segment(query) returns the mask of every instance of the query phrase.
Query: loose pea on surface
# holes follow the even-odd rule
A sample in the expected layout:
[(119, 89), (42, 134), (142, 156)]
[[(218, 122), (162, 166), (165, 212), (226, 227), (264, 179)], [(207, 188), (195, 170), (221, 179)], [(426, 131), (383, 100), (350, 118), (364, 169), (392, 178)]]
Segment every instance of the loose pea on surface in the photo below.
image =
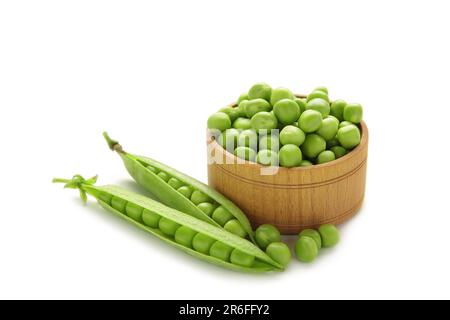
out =
[(216, 240), (212, 238), (207, 235), (201, 233), (197, 233), (194, 237), (192, 241), (192, 248), (198, 252), (205, 254), (209, 254), (209, 251), (212, 245)]
[(260, 112), (265, 111), (269, 112), (272, 109), (270, 104), (266, 100), (259, 98), (258, 99), (250, 100), (246, 103), (245, 107), (245, 111), (248, 118), (252, 118), (256, 113)]
[(247, 147), (239, 147), (235, 149), (234, 154), (238, 157), (244, 160), (250, 161), (254, 162), (256, 158), (257, 154), (255, 150), (251, 148)]
[(111, 207), (113, 208), (121, 213), (125, 213), (125, 209), (127, 204), (127, 201), (115, 196), (113, 196), (111, 200)]
[(301, 232), (300, 231), (299, 237), (306, 236), (311, 238), (315, 241), (318, 248), (319, 250), (322, 246), (322, 242), (320, 234), (317, 230), (311, 229), (306, 229)]
[(198, 204), (197, 207), (206, 214), (206, 215), (211, 216), (215, 209), (215, 207), (212, 203), (206, 202), (205, 202)]
[(296, 255), (298, 259), (302, 262), (312, 262), (317, 257), (318, 253), (318, 248), (316, 243), (311, 237), (305, 236), (301, 236), (297, 241), (295, 247)]
[(320, 226), (318, 230), (321, 236), (322, 242), (322, 246), (326, 248), (334, 246), (340, 241), (340, 235), (338, 229), (333, 225), (329, 224), (325, 224), (325, 225)]
[(160, 172), (157, 174), (159, 178), (160, 177), (163, 181), (167, 182), (169, 181), (170, 177), (167, 173), (160, 171), (162, 172)]
[(213, 243), (213, 244), (210, 248), (209, 252), (210, 256), (214, 257), (227, 262), (230, 260), (231, 252), (232, 254), (233, 249), (232, 247), (220, 241), (217, 241)]
[(231, 127), (231, 122), (230, 117), (225, 113), (221, 112), (217, 112), (213, 114), (208, 118), (207, 125), (209, 129), (216, 129), (222, 131), (223, 131)]
[(317, 131), (316, 133), (321, 136), (327, 141), (332, 139), (337, 136), (336, 135), (339, 128), (339, 121), (334, 117), (328, 117), (324, 119), (323, 118), (321, 126)]
[(321, 113), (322, 117), (325, 118), (329, 115), (330, 111), (330, 107), (329, 102), (323, 99), (319, 98), (315, 98), (307, 102), (306, 106), (306, 110), (315, 110)]
[(281, 242), (272, 242), (267, 246), (266, 251), (267, 255), (275, 261), (279, 263), (284, 267), (286, 267), (289, 263), (291, 259), (291, 252), (289, 248), (285, 243)]
[(221, 133), (218, 139), (218, 142), (225, 150), (232, 151), (237, 147), (237, 142), (239, 134), (240, 134), (238, 130), (234, 128), (231, 128)]
[(257, 155), (256, 162), (262, 165), (269, 166), (278, 166), (279, 162), (279, 160), (278, 153), (274, 151), (270, 150), (260, 150)]
[(347, 149), (351, 149), (359, 145), (361, 137), (360, 134), (359, 128), (352, 124), (353, 125), (348, 125), (339, 129), (337, 135), (337, 137), (339, 141), (342, 146), (343, 147)]
[(259, 150), (269, 150), (278, 151), (279, 149), (279, 136), (274, 134), (267, 134), (269, 135), (264, 135), (260, 137), (259, 142)]
[(293, 100), (295, 97), (291, 91), (289, 89), (285, 88), (275, 88), (277, 89), (272, 89), (272, 91), (270, 101), (271, 105), (273, 106), (279, 101), (283, 99), (289, 99)]
[(168, 184), (175, 189), (178, 189), (183, 186), (183, 183), (179, 180), (173, 177), (168, 180)]
[(308, 134), (306, 137), (304, 142), (301, 147), (303, 152), (306, 157), (311, 158), (315, 158), (320, 153), (326, 149), (326, 143), (324, 139), (320, 136), (316, 134)]
[(299, 119), (300, 113), (300, 108), (297, 103), (293, 100), (289, 99), (281, 99), (283, 100), (279, 100), (273, 107), (273, 110), (276, 117), (281, 123), (287, 125), (287, 124), (291, 124)]
[(255, 257), (237, 249), (234, 249), (231, 254), (230, 259), (231, 263), (241, 266), (246, 267), (250, 267), (254, 264)]
[(198, 190), (194, 190), (192, 194), (190, 200), (196, 205), (197, 205), (204, 202), (208, 202), (212, 203), (213, 202), (211, 198), (202, 192)]
[(145, 225), (152, 228), (158, 228), (161, 217), (160, 215), (150, 211), (146, 209), (144, 209), (142, 213), (142, 220)]
[(248, 93), (248, 99), (250, 100), (260, 98), (266, 100), (266, 101), (270, 101), (271, 93), (272, 93), (272, 89), (268, 84), (264, 83), (257, 83), (251, 87)]
[(233, 123), (233, 128), (243, 130), (250, 129), (251, 127), (251, 123), (250, 119), (245, 118), (241, 117), (238, 117)]
[(285, 145), (280, 149), (279, 154), (279, 161), (282, 167), (293, 167), (297, 166), (301, 163), (302, 159), (302, 152), (298, 146), (291, 144), (287, 144), (289, 145)]
[(264, 112), (259, 112), (254, 115), (251, 119), (251, 124), (252, 128), (256, 130), (258, 132), (261, 130), (265, 130), (269, 131), (278, 127), (278, 121), (277, 119), (272, 113), (263, 111)]
[(176, 230), (175, 235), (174, 237), (176, 242), (186, 247), (191, 248), (192, 248), (192, 242), (194, 237), (197, 233), (196, 231), (186, 226), (181, 226)]
[(326, 151), (322, 151), (317, 157), (317, 164), (321, 164), (332, 161), (336, 159), (335, 155), (332, 151), (328, 150), (324, 150)]
[(162, 217), (159, 221), (158, 227), (163, 233), (169, 236), (174, 236), (176, 231), (180, 226), (179, 224), (171, 220), (164, 217)]
[(177, 189), (177, 191), (181, 193), (185, 197), (190, 199), (193, 192), (192, 188), (191, 188), (188, 186), (183, 186)]
[(312, 100), (317, 98), (322, 99), (328, 102), (329, 102), (328, 94), (323, 91), (319, 90), (316, 90), (309, 94), (307, 98), (307, 102), (311, 101)]
[(141, 221), (142, 211), (143, 213), (143, 208), (135, 203), (129, 202), (126, 204), (126, 214), (131, 218), (136, 221)]
[(279, 139), (282, 145), (293, 144), (299, 146), (303, 143), (305, 139), (305, 135), (303, 131), (299, 128), (292, 125), (288, 125), (282, 129), (279, 135)]
[(255, 130), (251, 129), (248, 129), (243, 131), (239, 134), (238, 141), (238, 146), (241, 147), (248, 147), (256, 150), (257, 149), (258, 139), (258, 135)]
[(258, 245), (261, 249), (266, 250), (267, 246), (270, 244), (274, 242), (280, 242), (281, 237), (280, 233), (276, 227), (272, 225), (268, 224), (263, 224), (258, 227), (255, 232), (255, 238)]
[(222, 227), (229, 221), (235, 217), (228, 211), (228, 210), (221, 206), (218, 206), (214, 211), (212, 215), (213, 220), (220, 224)]
[(301, 129), (306, 133), (310, 133), (318, 130), (322, 124), (322, 117), (321, 113), (315, 110), (307, 110), (301, 114), (298, 122), (299, 124), (300, 129)]
[(232, 219), (225, 224), (223, 228), (228, 231), (240, 237), (245, 238), (247, 234), (247, 233), (243, 228), (240, 222), (236, 219)]
[(336, 100), (332, 102), (330, 109), (330, 114), (336, 117), (339, 121), (343, 121), (344, 119), (343, 115), (344, 109), (347, 104), (344, 100)]
[(334, 146), (329, 149), (335, 154), (336, 159), (337, 159), (347, 154), (348, 153), (346, 149), (341, 146)]

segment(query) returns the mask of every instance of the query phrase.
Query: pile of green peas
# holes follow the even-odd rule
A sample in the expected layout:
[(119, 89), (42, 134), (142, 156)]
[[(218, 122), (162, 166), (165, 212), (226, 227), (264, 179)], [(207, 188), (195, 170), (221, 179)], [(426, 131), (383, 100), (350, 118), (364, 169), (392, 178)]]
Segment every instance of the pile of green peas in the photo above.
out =
[(330, 100), (327, 87), (317, 87), (305, 98), (298, 98), (287, 88), (278, 88), (272, 89), (267, 83), (257, 83), (239, 97), (236, 107), (228, 106), (211, 115), (208, 119), (207, 126), (224, 149), (243, 159), (264, 165), (288, 167), (300, 167), (329, 162), (344, 156), (351, 150), (359, 145), (361, 138), (360, 123), (363, 117), (363, 107), (357, 103), (347, 103), (343, 100)]
[(340, 239), (340, 235), (338, 229), (334, 225), (328, 224), (324, 225), (320, 226), (318, 230), (310, 229), (303, 230), (299, 235), (295, 245), (295, 250), (297, 258), (299, 261), (307, 263), (314, 261), (318, 255), (320, 248), (329, 248), (334, 246), (338, 243)]

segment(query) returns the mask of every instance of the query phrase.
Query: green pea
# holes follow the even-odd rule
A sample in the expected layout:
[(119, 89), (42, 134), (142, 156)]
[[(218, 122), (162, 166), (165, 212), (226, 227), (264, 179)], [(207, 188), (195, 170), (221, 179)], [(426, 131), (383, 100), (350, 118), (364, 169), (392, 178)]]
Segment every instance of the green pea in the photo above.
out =
[(181, 226), (176, 230), (174, 238), (175, 238), (175, 242), (189, 248), (192, 248), (192, 245), (193, 239), (197, 233), (197, 232), (190, 228), (186, 226)]
[(184, 196), (189, 199), (190, 199), (193, 192), (192, 188), (191, 188), (188, 186), (183, 186), (177, 189), (177, 191), (181, 193)]
[(238, 117), (233, 123), (233, 128), (243, 130), (250, 129), (251, 127), (251, 123), (250, 119), (245, 118), (241, 117)]
[(215, 209), (215, 207), (212, 203), (206, 202), (204, 202), (199, 204), (196, 206), (206, 214), (209, 216), (211, 216)]
[(161, 178), (163, 181), (168, 182), (170, 178), (170, 177), (167, 173), (160, 171), (162, 172), (160, 172), (156, 175)]
[(279, 161), (281, 166), (286, 167), (292, 167), (299, 166), (302, 160), (302, 152), (298, 146), (291, 144), (287, 144), (282, 147), (279, 152)]
[(270, 101), (270, 100), (272, 89), (268, 84), (264, 83), (257, 83), (251, 87), (248, 93), (248, 96), (249, 100), (257, 99), (260, 98), (266, 100), (266, 101)]
[(230, 259), (231, 263), (241, 266), (246, 267), (250, 267), (254, 264), (255, 257), (237, 249), (234, 249), (231, 254)]
[(230, 106), (229, 106), (219, 109), (219, 112), (223, 112), (223, 113), (227, 114), (230, 119), (231, 123), (237, 119), (239, 115), (239, 113), (237, 109)]
[(237, 147), (234, 152), (235, 156), (236, 156), (244, 160), (255, 162), (257, 154), (255, 150), (251, 148), (247, 147)]
[(279, 160), (278, 153), (274, 151), (270, 150), (260, 150), (257, 155), (256, 162), (262, 165), (269, 166), (278, 166), (279, 162)]
[(332, 151), (328, 150), (324, 150), (326, 151), (322, 151), (317, 157), (317, 164), (321, 164), (332, 161), (336, 159), (335, 155)]
[(320, 86), (316, 88), (312, 91), (314, 92), (317, 91), (321, 91), (328, 95), (328, 90), (327, 88), (323, 86)]
[(304, 262), (312, 262), (317, 257), (318, 253), (318, 248), (316, 243), (311, 237), (303, 236), (297, 240), (295, 247), (296, 255), (299, 261)]
[(348, 151), (344, 148), (341, 146), (334, 146), (329, 149), (335, 154), (335, 158), (337, 159), (341, 157), (342, 157), (348, 153)]
[(248, 147), (256, 150), (257, 149), (258, 139), (258, 135), (255, 130), (251, 129), (248, 129), (243, 131), (239, 134), (238, 141), (238, 146), (241, 147)]
[(313, 163), (307, 160), (302, 160), (300, 164), (300, 167), (312, 166), (313, 164)]
[(342, 121), (341, 123), (340, 121), (339, 128), (340, 128), (351, 125), (353, 125), (353, 123), (348, 121)]
[(183, 186), (183, 183), (177, 179), (173, 177), (168, 180), (168, 184), (175, 189), (178, 189)]
[(266, 250), (269, 244), (273, 243), (274, 242), (279, 242), (281, 241), (281, 237), (280, 233), (276, 227), (272, 225), (268, 224), (263, 224), (258, 227), (255, 232), (255, 238), (258, 245), (261, 249)]
[(222, 131), (223, 131), (231, 127), (231, 122), (230, 118), (226, 113), (220, 112), (216, 112), (209, 117), (207, 123), (207, 127), (210, 129), (216, 129)]
[(307, 103), (308, 102), (312, 100), (317, 98), (322, 99), (328, 102), (329, 102), (328, 94), (322, 91), (318, 90), (317, 91), (313, 91), (312, 93), (308, 95), (307, 99)]
[(140, 222), (143, 210), (144, 209), (140, 206), (136, 204), (129, 202), (128, 202), (126, 206), (126, 212), (129, 217), (136, 221)]
[(339, 146), (339, 142), (337, 138), (338, 137), (335, 137), (331, 139), (326, 141), (326, 148), (329, 149), (330, 149), (335, 146)]
[(343, 121), (344, 120), (343, 113), (344, 109), (347, 104), (344, 100), (336, 100), (332, 102), (330, 109), (330, 114), (336, 117), (339, 121)]
[(312, 238), (316, 243), (318, 249), (320, 249), (322, 246), (322, 242), (320, 234), (317, 230), (311, 229), (306, 229), (301, 232), (300, 231), (299, 237), (305, 236), (308, 237)]
[(108, 193), (103, 193), (103, 192), (99, 194), (98, 199), (105, 203), (106, 204), (110, 206), (111, 205), (112, 195)]
[(340, 235), (338, 229), (333, 225), (329, 224), (325, 224), (325, 225), (320, 226), (318, 231), (320, 232), (323, 247), (327, 248), (330, 247), (335, 246), (340, 240)]
[(358, 124), (362, 121), (363, 115), (363, 109), (361, 105), (356, 103), (351, 103), (353, 104), (347, 104), (344, 109), (343, 116), (345, 120), (353, 123)]
[(240, 134), (238, 130), (234, 128), (231, 128), (221, 133), (218, 139), (218, 143), (225, 149), (228, 151), (233, 151), (237, 146), (237, 142), (239, 134)]
[(301, 129), (296, 127), (292, 125), (287, 125), (289, 126), (284, 127), (280, 133), (279, 138), (282, 145), (292, 144), (295, 145), (299, 146), (303, 143), (305, 139), (305, 135), (303, 131)]
[(146, 209), (144, 209), (142, 213), (142, 220), (145, 225), (152, 228), (158, 228), (160, 219), (161, 219), (161, 216), (157, 214)]
[(291, 124), (299, 119), (300, 115), (300, 108), (296, 102), (292, 100), (288, 99), (283, 99), (281, 100), (280, 100), (274, 105), (273, 110), (276, 117), (281, 123), (287, 125), (287, 124)]
[(304, 142), (301, 147), (302, 152), (309, 158), (313, 158), (317, 157), (317, 155), (326, 149), (326, 143), (324, 139), (320, 136), (316, 134), (308, 134), (306, 137)]
[(243, 228), (240, 222), (236, 219), (232, 219), (225, 224), (223, 228), (229, 232), (234, 234), (242, 238), (245, 238), (247, 234), (247, 233)]
[(239, 97), (237, 101), (238, 106), (240, 102), (244, 100), (249, 100), (248, 94), (249, 93), (245, 92), (243, 93), (242, 93)]
[(220, 241), (216, 241), (211, 247), (209, 251), (209, 255), (211, 256), (227, 262), (231, 259), (230, 258), (233, 248)]
[(155, 174), (159, 173), (158, 172), (158, 170), (154, 167), (149, 165), (149, 166), (146, 167), (147, 169)]
[(278, 151), (279, 149), (279, 136), (274, 134), (270, 134), (268, 135), (264, 135), (260, 137), (259, 142), (259, 150), (269, 150)]
[(222, 227), (229, 221), (235, 217), (228, 211), (228, 210), (221, 206), (218, 206), (214, 211), (212, 215), (213, 220), (220, 224)]
[(324, 119), (323, 118), (321, 127), (318, 129), (316, 133), (321, 136), (327, 141), (332, 139), (335, 138), (338, 130), (339, 125), (339, 121), (334, 117), (328, 117)]
[(321, 113), (315, 110), (307, 110), (301, 114), (298, 122), (299, 124), (300, 129), (302, 129), (305, 133), (309, 133), (314, 132), (318, 130), (322, 124), (322, 117)]
[(111, 207), (113, 208), (121, 213), (125, 213), (125, 209), (127, 204), (127, 201), (115, 196), (113, 196), (111, 200)]
[(194, 237), (192, 241), (192, 248), (198, 252), (209, 255), (209, 251), (212, 245), (216, 240), (212, 238), (207, 235), (201, 233), (197, 233)]
[(251, 119), (251, 124), (253, 129), (254, 129), (258, 132), (261, 130), (265, 130), (268, 132), (273, 129), (276, 129), (278, 125), (278, 121), (277, 119), (272, 113), (263, 111), (264, 112), (259, 112), (254, 115)]
[(289, 248), (285, 243), (281, 242), (274, 242), (270, 244), (269, 244), (267, 248), (266, 247), (266, 252), (269, 256), (271, 258), (275, 261), (279, 263), (283, 266), (286, 267), (289, 263), (291, 259), (291, 252)]
[(256, 113), (264, 111), (268, 112), (271, 111), (271, 105), (266, 100), (259, 98), (258, 99), (250, 100), (246, 103), (245, 108), (245, 110), (247, 117), (251, 119)]
[(176, 231), (180, 226), (179, 224), (171, 220), (164, 217), (162, 217), (159, 221), (158, 227), (161, 231), (163, 233), (168, 236), (174, 236), (176, 232)]
[(287, 99), (294, 100), (295, 97), (289, 89), (285, 88), (277, 88), (272, 90), (270, 101), (270, 104), (273, 106), (279, 101), (283, 99)]
[(330, 107), (329, 102), (323, 99), (319, 98), (315, 98), (307, 102), (306, 109), (307, 110), (315, 110), (321, 113), (322, 117), (325, 118), (329, 115), (330, 111)]
[(297, 104), (298, 105), (300, 110), (300, 114), (304, 112), (306, 109), (306, 99), (296, 98), (294, 100)]
[(213, 202), (213, 201), (210, 197), (206, 195), (203, 192), (196, 190), (192, 193), (190, 200), (196, 205), (199, 205), (200, 203), (207, 202)]
[(241, 117), (246, 118), (246, 114), (245, 110), (246, 104), (247, 104), (249, 100), (243, 100), (239, 102), (237, 108), (236, 106), (237, 112), (238, 117)]
[(337, 137), (342, 147), (346, 148), (347, 149), (351, 149), (359, 145), (360, 141), (361, 138), (359, 128), (352, 124), (341, 128), (338, 130)]

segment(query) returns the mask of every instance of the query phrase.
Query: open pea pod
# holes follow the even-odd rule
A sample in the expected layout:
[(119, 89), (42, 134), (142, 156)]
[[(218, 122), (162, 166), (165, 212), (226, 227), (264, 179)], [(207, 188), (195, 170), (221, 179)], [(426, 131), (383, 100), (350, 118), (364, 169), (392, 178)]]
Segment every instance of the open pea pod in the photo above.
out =
[(86, 202), (88, 194), (96, 198), (100, 205), (110, 212), (115, 214), (173, 246), (178, 248), (191, 255), (219, 266), (238, 271), (253, 272), (283, 271), (283, 266), (273, 260), (265, 253), (251, 242), (235, 235), (223, 229), (195, 218), (189, 215), (166, 206), (154, 200), (113, 185), (101, 186), (95, 186), (96, 177), (86, 180), (79, 175), (75, 175), (72, 179), (54, 179), (53, 182), (65, 183), (66, 188), (79, 189), (81, 198)]
[(116, 151), (121, 157), (127, 170), (137, 183), (153, 194), (163, 203), (168, 206), (188, 214), (194, 217), (209, 223), (215, 226), (221, 227), (244, 238), (248, 235), (251, 240), (255, 243), (254, 234), (250, 223), (245, 214), (231, 201), (214, 189), (203, 183), (164, 164), (150, 158), (136, 155), (125, 152), (117, 141), (111, 139), (105, 131), (104, 136), (111, 150)]

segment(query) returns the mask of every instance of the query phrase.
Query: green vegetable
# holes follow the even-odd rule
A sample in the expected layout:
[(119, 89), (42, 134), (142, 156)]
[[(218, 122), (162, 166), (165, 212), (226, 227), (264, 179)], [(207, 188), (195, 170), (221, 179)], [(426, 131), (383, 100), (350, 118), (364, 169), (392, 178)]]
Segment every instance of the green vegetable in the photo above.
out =
[(289, 248), (285, 243), (281, 242), (273, 242), (267, 246), (266, 251), (267, 255), (280, 264), (285, 267), (288, 265), (291, 259), (291, 252)]
[(257, 154), (255, 150), (251, 148), (247, 147), (239, 147), (235, 149), (234, 154), (238, 157), (244, 160), (250, 161), (254, 162), (256, 158)]
[(271, 93), (272, 93), (272, 89), (268, 84), (264, 83), (257, 83), (251, 87), (248, 93), (248, 99), (251, 100), (260, 98), (266, 100), (266, 101), (270, 101)]
[(321, 136), (327, 141), (332, 139), (336, 137), (337, 131), (338, 133), (339, 121), (334, 117), (328, 117), (324, 119), (323, 118), (321, 126), (317, 131), (316, 133)]
[(337, 159), (347, 154), (347, 150), (344, 148), (340, 146), (334, 146), (329, 149), (335, 154), (335, 158)]
[[(115, 214), (143, 230), (152, 234), (167, 243), (182, 250), (187, 253), (203, 260), (220, 266), (239, 271), (257, 272), (276, 271), (282, 270), (283, 266), (275, 261), (249, 241), (236, 236), (220, 228), (173, 209), (146, 197), (116, 186), (95, 186), (96, 177), (86, 180), (77, 174), (71, 179), (54, 179), (53, 182), (64, 183), (66, 188), (79, 189), (82, 200), (87, 201), (87, 194), (96, 198), (100, 205), (110, 212)], [(130, 218), (125, 211), (120, 211), (112, 207), (112, 199), (121, 199), (114, 203), (131, 203), (142, 208), (142, 221)], [(225, 261), (209, 254), (211, 246), (218, 241), (234, 249), (230, 255), (230, 261)], [(151, 215), (161, 217), (157, 227), (149, 227), (146, 222)], [(164, 231), (158, 228), (162, 226)], [(151, 219), (152, 225), (155, 220)]]
[(230, 118), (226, 113), (220, 112), (216, 112), (210, 116), (208, 120), (207, 125), (209, 129), (216, 129), (222, 131), (223, 131), (231, 127), (231, 122)]
[(241, 117), (238, 117), (233, 123), (233, 128), (243, 130), (250, 129), (251, 127), (251, 123), (250, 119), (245, 118)]
[(286, 167), (292, 167), (299, 166), (302, 160), (302, 152), (298, 146), (291, 144), (287, 144), (289, 145), (285, 145), (280, 149), (279, 154), (279, 161), (281, 166)]
[(304, 262), (312, 262), (317, 257), (318, 253), (318, 248), (316, 243), (311, 237), (307, 236), (301, 236), (297, 241), (295, 247), (296, 255), (299, 261)]
[(300, 129), (304, 131), (306, 133), (310, 133), (316, 131), (321, 127), (322, 123), (322, 117), (321, 113), (315, 110), (307, 110), (301, 114), (298, 122)]
[(279, 101), (283, 99), (288, 99), (293, 100), (296, 98), (295, 97), (291, 91), (289, 89), (285, 88), (277, 88), (272, 90), (270, 101), (270, 104), (273, 106)]
[(343, 112), (343, 116), (345, 120), (353, 123), (358, 124), (360, 123), (363, 117), (363, 110), (361, 105), (356, 103), (352, 103), (354, 104), (347, 104), (345, 107)]
[(321, 113), (322, 117), (325, 118), (329, 115), (330, 111), (330, 107), (329, 102), (323, 99), (319, 98), (315, 98), (307, 102), (306, 106), (306, 110), (315, 110)]
[(302, 152), (309, 158), (313, 158), (317, 157), (320, 153), (326, 149), (326, 143), (324, 139), (320, 136), (316, 134), (308, 134), (306, 137), (304, 142), (301, 147)]
[(270, 150), (262, 150), (258, 152), (256, 162), (262, 165), (271, 166), (278, 166), (279, 164), (279, 160), (278, 153), (274, 151)]
[(297, 146), (299, 146), (304, 142), (305, 138), (305, 133), (299, 128), (292, 125), (288, 125), (282, 129), (279, 135), (279, 139), (282, 145), (293, 144)]
[(312, 100), (317, 98), (319, 99), (326, 100), (324, 101), (329, 102), (328, 94), (321, 90), (316, 90), (309, 94), (307, 98), (307, 102), (311, 101)]
[(306, 229), (301, 232), (300, 231), (299, 237), (306, 236), (311, 238), (315, 241), (318, 248), (319, 249), (322, 247), (322, 243), (320, 234), (317, 230), (311, 229)]
[(322, 246), (326, 248), (334, 246), (340, 241), (340, 237), (338, 229), (333, 225), (329, 224), (325, 224), (325, 225), (320, 226), (318, 230), (321, 236), (322, 242)]
[(266, 100), (259, 98), (258, 99), (250, 100), (246, 103), (245, 108), (245, 110), (247, 117), (251, 119), (256, 113), (263, 111), (271, 111), (271, 105)]
[(336, 100), (332, 102), (330, 109), (330, 114), (337, 118), (339, 121), (343, 121), (344, 120), (343, 113), (344, 109), (347, 104), (344, 100)]
[(252, 128), (256, 130), (256, 132), (260, 132), (262, 130), (266, 130), (266, 132), (270, 132), (270, 130), (277, 128), (278, 124), (278, 120), (277, 119), (272, 113), (268, 112), (257, 112), (251, 119), (251, 124)]
[(273, 110), (276, 117), (281, 123), (286, 125), (291, 124), (298, 120), (300, 115), (300, 108), (298, 104), (293, 100), (289, 99), (283, 99), (279, 101), (273, 106)]
[(277, 228), (272, 225), (268, 224), (265, 224), (261, 225), (256, 229), (255, 234), (256, 242), (261, 249), (266, 250), (269, 244), (270, 244), (274, 242), (280, 242), (281, 237), (280, 233)]
[(359, 145), (361, 138), (359, 128), (352, 124), (343, 127), (339, 129), (337, 134), (337, 138), (342, 146), (343, 147), (347, 149), (351, 149)]
[(335, 155), (332, 151), (328, 150), (324, 150), (326, 151), (322, 151), (317, 157), (317, 164), (320, 164), (332, 161), (336, 159)]

